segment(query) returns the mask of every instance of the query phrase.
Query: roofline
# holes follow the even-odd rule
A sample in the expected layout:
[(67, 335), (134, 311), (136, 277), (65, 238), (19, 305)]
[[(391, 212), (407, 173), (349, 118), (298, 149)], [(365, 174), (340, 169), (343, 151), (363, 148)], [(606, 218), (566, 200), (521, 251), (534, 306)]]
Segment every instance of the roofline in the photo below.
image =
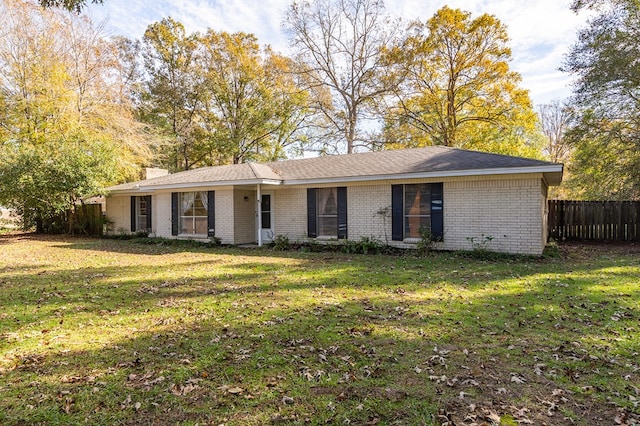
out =
[(122, 193), (153, 192), (157, 190), (170, 189), (185, 189), (197, 187), (211, 187), (226, 186), (249, 185), (257, 184), (274, 185), (280, 185), (282, 182), (278, 180), (268, 179), (246, 179), (244, 180), (210, 181), (182, 183), (158, 185), (136, 185), (136, 187), (127, 189), (119, 189), (108, 191), (111, 193)]
[(563, 173), (563, 164), (548, 164), (550, 165), (516, 167), (508, 168), (474, 169), (446, 171), (413, 173), (338, 177), (306, 179), (283, 180), (265, 179), (256, 179), (213, 181), (195, 182), (159, 185), (139, 185), (134, 188), (109, 191), (113, 193), (129, 193), (150, 192), (166, 189), (187, 189), (197, 187), (206, 187), (229, 186), (262, 184), (269, 185), (298, 185), (355, 182), (389, 180), (398, 180), (431, 178), (477, 176), (542, 173)]
[(563, 164), (555, 164), (553, 165), (506, 168), (482, 169), (474, 169), (434, 172), (428, 172), (397, 174), (362, 176), (357, 176), (333, 178), (300, 179), (296, 180), (287, 180), (283, 181), (283, 185), (293, 185), (316, 184), (348, 182), (373, 181), (384, 180), (399, 180), (429, 178), (452, 177), (479, 176), (532, 173), (562, 173), (563, 169)]

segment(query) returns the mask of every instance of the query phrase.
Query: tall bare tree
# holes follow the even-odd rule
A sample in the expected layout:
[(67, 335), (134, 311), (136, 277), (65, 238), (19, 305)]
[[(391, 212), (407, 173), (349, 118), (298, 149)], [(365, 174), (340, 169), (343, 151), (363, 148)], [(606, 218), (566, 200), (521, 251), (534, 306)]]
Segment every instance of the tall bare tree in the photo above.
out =
[(551, 161), (558, 162), (567, 162), (571, 151), (571, 145), (565, 135), (575, 123), (576, 117), (574, 109), (567, 105), (558, 101), (553, 101), (549, 104), (543, 104), (538, 107), (538, 112), (542, 131), (546, 138), (546, 144), (543, 150), (545, 154)]
[(387, 77), (388, 73), (384, 57), (385, 50), (395, 42), (397, 25), (385, 14), (383, 0), (313, 0), (292, 4), (286, 13), (283, 24), (295, 51), (307, 84), (316, 94), (315, 108), (328, 124), (323, 133), (339, 152), (340, 142), (346, 142), (346, 150), (349, 154), (357, 147), (370, 147), (370, 142), (362, 137), (367, 126), (362, 124), (373, 112), (375, 103), (391, 90)]

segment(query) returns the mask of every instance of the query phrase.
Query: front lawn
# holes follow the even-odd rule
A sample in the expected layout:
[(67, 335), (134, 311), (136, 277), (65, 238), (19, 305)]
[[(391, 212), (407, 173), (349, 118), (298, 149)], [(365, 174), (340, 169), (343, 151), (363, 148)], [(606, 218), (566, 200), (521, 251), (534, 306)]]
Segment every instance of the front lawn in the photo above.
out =
[(638, 424), (640, 420), (640, 253), (635, 247), (561, 246), (562, 257), (541, 259), (511, 258), (489, 261), (454, 253), (432, 253), (423, 257), (269, 251), (265, 249), (205, 248), (106, 240), (0, 234), (0, 424), (206, 424), (221, 425), (306, 424), (409, 425), (432, 424), (547, 424), (551, 425)]

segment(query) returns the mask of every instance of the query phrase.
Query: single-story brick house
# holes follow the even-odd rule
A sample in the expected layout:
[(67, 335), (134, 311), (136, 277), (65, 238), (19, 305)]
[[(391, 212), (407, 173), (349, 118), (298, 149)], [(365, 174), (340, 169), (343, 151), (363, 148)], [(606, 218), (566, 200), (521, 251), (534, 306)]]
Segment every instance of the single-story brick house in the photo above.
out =
[(201, 168), (110, 187), (106, 203), (106, 214), (116, 232), (145, 230), (158, 237), (206, 239), (216, 237), (226, 244), (262, 244), (284, 234), (291, 241), (359, 239), (363, 237), (372, 237), (397, 247), (415, 247), (420, 238), (420, 228), (427, 228), (438, 241), (437, 247), (445, 250), (472, 249), (471, 240), (491, 239), (487, 248), (494, 251), (540, 255), (546, 243), (547, 188), (562, 183), (563, 164), (443, 147), (422, 148), (297, 159), (262, 164), (252, 163)]

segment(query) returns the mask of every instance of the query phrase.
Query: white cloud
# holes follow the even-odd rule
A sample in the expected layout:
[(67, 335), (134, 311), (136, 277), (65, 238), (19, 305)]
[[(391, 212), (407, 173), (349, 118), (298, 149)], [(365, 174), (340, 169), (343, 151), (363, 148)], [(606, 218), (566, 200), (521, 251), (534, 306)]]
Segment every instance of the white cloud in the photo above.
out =
[[(525, 2), (509, 0), (450, 0), (445, 3), (450, 7), (463, 9), (477, 16), (483, 13), (493, 14), (508, 27), (512, 51), (512, 69), (523, 75), (523, 87), (529, 89), (535, 104), (568, 97), (570, 77), (559, 72), (563, 56), (576, 39), (576, 30), (586, 22), (586, 15), (576, 15), (568, 9), (570, 0), (532, 0)], [(103, 6), (92, 5), (88, 8), (90, 15), (96, 20), (109, 19), (107, 26), (109, 34), (121, 34), (131, 38), (140, 38), (149, 24), (169, 16), (184, 24), (188, 32), (203, 31), (209, 28), (220, 31), (255, 33), (261, 44), (270, 44), (277, 50), (287, 52), (287, 42), (280, 25), (285, 11), (291, 1), (285, 0), (159, 0), (155, 1), (133, 0), (106, 0)], [(406, 20), (418, 19), (425, 21), (444, 5), (422, 0), (387, 0), (387, 11)]]

